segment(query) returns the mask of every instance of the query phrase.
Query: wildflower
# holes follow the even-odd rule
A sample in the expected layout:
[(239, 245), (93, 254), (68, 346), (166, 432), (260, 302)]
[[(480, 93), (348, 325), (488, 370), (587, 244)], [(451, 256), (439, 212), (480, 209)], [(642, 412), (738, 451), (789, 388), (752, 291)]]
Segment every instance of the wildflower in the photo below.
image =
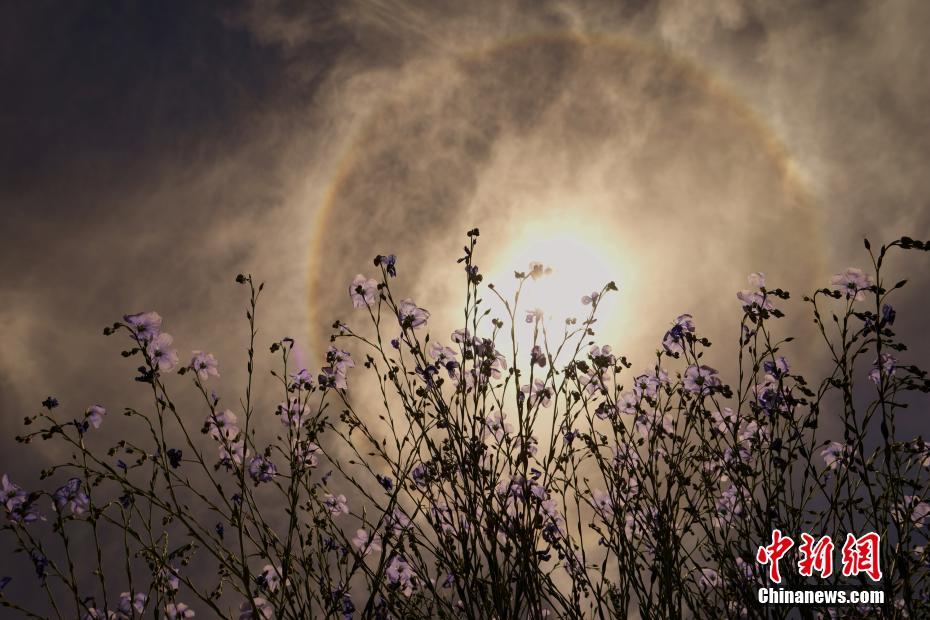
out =
[(542, 310), (538, 308), (534, 308), (536, 309), (526, 310), (525, 322), (529, 324), (541, 322), (544, 318), (544, 314)]
[(719, 432), (724, 433), (730, 432), (737, 424), (737, 414), (729, 407), (724, 407), (721, 409), (710, 412), (711, 417), (715, 427)]
[(106, 411), (101, 405), (92, 405), (85, 410), (85, 420), (91, 424), (95, 429), (99, 429)]
[(323, 505), (334, 517), (343, 514), (348, 514), (348, 509), (346, 496), (341, 494), (336, 496), (330, 493), (326, 493), (323, 498)]
[(321, 374), (319, 378), (321, 387), (334, 387), (340, 389), (347, 389), (347, 373), (348, 369), (356, 367), (354, 361), (349, 353), (336, 347), (331, 345), (327, 351), (326, 359), (329, 366), (321, 369)]
[(38, 520), (39, 516), (37, 507), (28, 494), (17, 485), (11, 482), (5, 473), (0, 480), (0, 498), (7, 512), (8, 517), (12, 522), (19, 523), (30, 523)]
[(658, 390), (661, 385), (661, 381), (659, 377), (643, 373), (634, 378), (634, 387), (637, 397), (641, 398), (646, 397), (654, 399), (658, 395)]
[(313, 386), (313, 380), (309, 371), (305, 367), (299, 371), (291, 375), (291, 377), (295, 387), (299, 389), (310, 390)]
[(277, 406), (277, 412), (283, 425), (287, 426), (298, 427), (302, 425), (305, 418), (309, 413), (308, 407), (295, 398), (281, 403)]
[(747, 493), (743, 490), (738, 489), (735, 485), (731, 484), (728, 488), (723, 491), (716, 504), (717, 513), (713, 518), (714, 523), (717, 528), (730, 524), (735, 519), (742, 518), (746, 512), (745, 503), (748, 498)]
[(378, 255), (374, 260), (375, 266), (383, 266), (388, 275), (395, 278), (397, 274), (396, 269), (396, 256), (392, 254), (388, 255)]
[(677, 317), (673, 325), (665, 334), (662, 344), (666, 352), (672, 355), (680, 353), (684, 350), (684, 343), (688, 335), (694, 333), (695, 327), (691, 314), (684, 314)]
[(392, 490), (394, 484), (392, 478), (385, 476), (381, 474), (376, 474), (376, 478), (379, 483), (385, 490), (390, 491)]
[(189, 606), (184, 603), (168, 603), (165, 608), (167, 620), (185, 620), (194, 617), (195, 613)]
[(133, 596), (130, 592), (122, 592), (117, 603), (118, 620), (128, 619), (133, 617), (133, 609), (140, 617), (143, 613), (147, 600), (147, 595), (141, 592), (137, 593)]
[(395, 506), (391, 514), (387, 515), (385, 521), (386, 521), (387, 529), (395, 535), (399, 535), (410, 526), (410, 519), (401, 509)]
[(552, 272), (551, 268), (545, 266), (541, 263), (533, 261), (529, 264), (530, 276), (535, 280), (537, 280), (543, 276)]
[(212, 438), (219, 441), (225, 440), (232, 441), (240, 432), (237, 422), (237, 416), (230, 409), (226, 409), (218, 413), (213, 413), (208, 416), (205, 422), (203, 430)]
[[(273, 618), (274, 610), (271, 604), (264, 597), (254, 597), (251, 603), (247, 600), (243, 601), (240, 605), (240, 609), (239, 620), (270, 620)], [(254, 613), (253, 609), (258, 611), (257, 617)]]
[(295, 441), (293, 452), (296, 462), (311, 468), (317, 467), (319, 463), (318, 454), (322, 451), (316, 443), (305, 440)]
[(193, 351), (193, 356), (190, 363), (190, 368), (195, 371), (200, 381), (206, 381), (211, 376), (219, 377), (216, 358), (212, 354), (199, 351)]
[(841, 467), (848, 467), (850, 458), (852, 455), (852, 451), (851, 447), (839, 442), (831, 441), (824, 446), (820, 453), (823, 458), (828, 469), (837, 469)]
[(153, 339), (159, 332), (162, 322), (162, 317), (155, 311), (146, 312), (127, 315), (123, 317), (125, 321), (136, 338), (143, 342), (147, 342)]
[(153, 367), (162, 372), (170, 372), (178, 365), (178, 354), (176, 349), (172, 348), (173, 338), (169, 333), (159, 333), (153, 337), (147, 346), (147, 351)]
[(367, 278), (361, 274), (357, 274), (349, 287), (349, 292), (354, 308), (359, 308), (370, 307), (374, 302), (376, 296), (378, 284), (376, 280)]
[(156, 588), (161, 592), (169, 595), (178, 591), (180, 582), (179, 576), (176, 570), (169, 566), (164, 566), (159, 569), (154, 578)]
[(701, 587), (706, 588), (715, 589), (721, 585), (721, 579), (719, 573), (715, 570), (709, 567), (701, 568), (701, 575), (699, 580)]
[[(281, 586), (282, 576), (282, 570), (280, 566), (276, 567), (270, 564), (266, 564), (256, 579), (259, 586), (263, 587), (270, 592), (275, 592)], [(289, 585), (289, 581), (285, 585)]]
[(765, 373), (777, 379), (788, 375), (789, 369), (789, 365), (787, 361), (783, 356), (780, 356), (773, 361), (769, 360), (763, 362), (763, 369)]
[(893, 510), (895, 518), (900, 522), (908, 520), (912, 523), (915, 528), (926, 527), (930, 522), (930, 503), (922, 501), (918, 497), (911, 495), (906, 495), (903, 502)]
[(743, 303), (742, 307), (744, 311), (749, 311), (754, 306), (767, 310), (773, 310), (774, 306), (763, 290), (765, 283), (765, 279), (764, 274), (757, 272), (749, 274), (748, 281), (751, 289), (747, 290), (742, 290), (737, 293), (737, 298)]
[(583, 305), (590, 305), (596, 303), (600, 295), (596, 290), (589, 295), (583, 296), (581, 300)]
[(249, 474), (255, 484), (266, 482), (270, 482), (276, 474), (276, 467), (269, 457), (261, 456), (254, 456), (249, 463)]
[(180, 449), (172, 448), (167, 450), (166, 454), (168, 458), (170, 466), (175, 469), (180, 466), (182, 458), (182, 452)]
[(616, 407), (621, 413), (630, 414), (635, 413), (640, 402), (640, 398), (635, 391), (625, 391), (620, 394)]
[(893, 376), (896, 370), (897, 362), (896, 358), (890, 354), (885, 353), (881, 353), (869, 375), (870, 380), (877, 385), (880, 385), (882, 378), (888, 379)]
[(352, 540), (353, 546), (360, 552), (362, 556), (366, 556), (372, 553), (380, 553), (382, 549), (380, 536), (376, 534), (372, 535), (365, 529), (358, 529), (355, 536)]
[(705, 365), (693, 365), (686, 368), (684, 379), (684, 389), (689, 392), (701, 395), (709, 394), (713, 389), (721, 386), (721, 382), (715, 369)]
[(405, 596), (411, 596), (416, 582), (416, 578), (409, 565), (403, 557), (395, 555), (388, 566), (386, 572), (387, 579), (389, 584), (398, 586)]
[(844, 293), (847, 299), (853, 299), (856, 301), (861, 301), (865, 299), (865, 293), (867, 289), (873, 285), (873, 279), (859, 268), (849, 268), (844, 272), (836, 275), (831, 278), (830, 284), (836, 290)]
[(47, 570), (50, 562), (46, 556), (42, 554), (39, 550), (34, 548), (30, 552), (30, 558), (33, 563), (36, 575), (40, 582), (44, 585), (47, 577)]
[(398, 306), (397, 312), (399, 321), (402, 329), (417, 329), (427, 323), (430, 313), (426, 310), (417, 306), (413, 300), (408, 298), (401, 301)]
[(501, 412), (493, 412), (486, 420), (486, 428), (491, 431), (497, 441), (501, 441), (504, 435), (511, 433), (513, 429), (512, 425), (508, 423), (504, 420), (505, 415)]
[(609, 493), (603, 490), (597, 489), (592, 491), (593, 505), (594, 509), (608, 522), (612, 519), (614, 512), (614, 506), (613, 501)]
[(539, 345), (532, 346), (531, 355), (531, 365), (537, 365), (542, 368), (545, 368), (547, 364), (547, 359), (545, 354), (542, 349)]
[(89, 508), (89, 498), (86, 493), (82, 490), (82, 481), (76, 477), (68, 480), (63, 486), (56, 490), (53, 496), (56, 509), (60, 512), (67, 504), (74, 515), (81, 515)]
[(50, 411), (55, 408), (59, 406), (59, 403), (58, 399), (52, 396), (48, 396), (41, 404)]
[(525, 385), (520, 388), (520, 392), (526, 400), (528, 408), (532, 408), (538, 403), (545, 407), (549, 407), (551, 403), (552, 392), (545, 384), (543, 380), (535, 379), (533, 385)]
[(429, 355), (440, 366), (444, 367), (448, 373), (450, 378), (454, 378), (455, 370), (459, 368), (456, 351), (437, 342), (435, 342), (430, 345)]

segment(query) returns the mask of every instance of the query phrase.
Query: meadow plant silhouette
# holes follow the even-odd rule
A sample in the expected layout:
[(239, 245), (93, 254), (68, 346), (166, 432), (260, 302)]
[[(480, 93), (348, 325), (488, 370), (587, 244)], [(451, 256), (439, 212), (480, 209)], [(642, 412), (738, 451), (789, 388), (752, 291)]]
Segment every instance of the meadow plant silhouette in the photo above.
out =
[[(795, 374), (777, 326), (788, 294), (755, 272), (734, 302), (734, 320), (741, 313), (737, 377), (729, 385), (708, 362), (710, 344), (689, 314), (680, 314), (659, 342), (655, 357), (640, 368), (596, 339), (596, 317), (604, 297), (618, 290), (612, 282), (580, 300), (586, 316), (569, 320), (553, 334), (539, 311), (520, 307), (522, 285), (547, 273), (540, 263), (515, 274), (518, 292), (508, 299), (486, 284), (476, 261), (477, 229), (469, 231), (463, 257), (465, 293), (461, 328), (442, 338), (430, 333), (430, 312), (395, 294), (402, 265), (393, 255), (375, 257), (376, 278), (359, 275), (349, 285), (348, 296), (361, 323), (336, 322), (322, 370), (294, 368), (291, 338), (270, 345), (281, 404), (273, 411), (256, 410), (255, 358), (259, 351), (256, 316), (263, 285), (242, 274), (235, 280), (248, 291), (248, 381), (234, 411), (212, 391), (221, 362), (199, 350), (183, 365), (157, 312), (128, 315), (103, 332), (130, 342), (123, 355), (139, 363), (136, 381), (152, 396), (149, 409), (123, 411), (138, 431), (101, 450), (90, 438), (112, 413), (95, 404), (75, 418), (50, 396), (18, 441), (63, 441), (73, 458), (41, 472), (51, 492), (3, 476), (4, 530), (23, 570), (6, 565), (3, 581), (35, 579), (48, 595), (47, 608), (28, 609), (0, 588), (0, 604), (25, 616), (69, 618), (320, 618), (767, 617), (930, 617), (926, 529), (930, 521), (927, 485), (930, 449), (920, 438), (898, 437), (895, 417), (930, 386), (925, 372), (907, 363), (906, 346), (895, 337), (892, 296), (905, 282), (889, 285), (882, 270), (888, 252), (930, 247), (905, 237), (874, 251), (866, 241), (870, 270), (848, 269), (806, 299), (832, 365), (816, 382)], [(760, 606), (756, 590), (770, 584), (769, 568), (756, 560), (776, 529), (799, 540), (802, 533), (837, 536), (837, 552), (846, 533), (875, 532), (881, 536), (881, 583), (868, 576), (803, 577), (795, 547), (781, 562), (782, 587), (853, 585), (886, 591), (882, 607)], [(179, 409), (171, 393), (193, 388), (203, 401), (200, 412)], [(364, 372), (376, 380), (378, 398), (352, 398)], [(520, 349), (516, 333), (524, 321), (532, 331), (532, 346)], [(267, 443), (260, 429), (280, 429)]]

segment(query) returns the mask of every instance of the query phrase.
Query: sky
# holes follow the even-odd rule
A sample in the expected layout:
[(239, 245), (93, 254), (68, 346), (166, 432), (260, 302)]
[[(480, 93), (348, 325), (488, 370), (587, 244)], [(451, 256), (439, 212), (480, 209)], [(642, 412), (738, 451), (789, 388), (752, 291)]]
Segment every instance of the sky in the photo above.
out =
[[(296, 338), (302, 364), (317, 368), (332, 320), (353, 318), (345, 287), (356, 273), (374, 274), (374, 255), (396, 253), (403, 292), (431, 310), (440, 335), (454, 329), (462, 290), (458, 257), (468, 228), (481, 228), (479, 265), (495, 283), (533, 259), (553, 264), (559, 279), (558, 310), (610, 278), (621, 287), (602, 323), (606, 338), (644, 364), (674, 317), (689, 311), (720, 348), (719, 368), (731, 369), (740, 310), (735, 295), (753, 270), (795, 293), (787, 329), (811, 330), (798, 299), (849, 266), (867, 266), (861, 239), (930, 238), (930, 114), (930, 2), (712, 0), (463, 2), (350, 0), (340, 2), (5, 2), (0, 9), (0, 300), (0, 468), (23, 478), (57, 455), (52, 448), (26, 449), (11, 439), (47, 395), (56, 395), (70, 416), (99, 401), (114, 413), (143, 399), (118, 341), (102, 337), (101, 329), (127, 312), (158, 310), (181, 351), (212, 350), (220, 361), (221, 386), (233, 401), (245, 371), (245, 297), (233, 280), (242, 271), (268, 283), (259, 314), (261, 349), (282, 335)], [(899, 323), (915, 361), (926, 360), (927, 257), (909, 256), (890, 267), (911, 282), (898, 301)], [(794, 351), (798, 365), (816, 367), (819, 354), (813, 338), (803, 338)]]

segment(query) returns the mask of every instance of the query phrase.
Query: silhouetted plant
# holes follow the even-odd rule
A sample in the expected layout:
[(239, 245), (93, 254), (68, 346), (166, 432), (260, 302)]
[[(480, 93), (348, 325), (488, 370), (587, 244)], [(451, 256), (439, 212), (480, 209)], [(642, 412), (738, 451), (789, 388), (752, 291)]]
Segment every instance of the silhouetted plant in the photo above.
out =
[[(538, 618), (543, 617), (785, 617), (791, 614), (873, 618), (875, 608), (759, 606), (756, 590), (770, 584), (755, 556), (777, 528), (794, 536), (873, 531), (881, 535), (885, 617), (919, 617), (930, 614), (926, 528), (930, 523), (927, 483), (930, 451), (921, 439), (899, 438), (894, 420), (913, 392), (930, 392), (927, 373), (898, 359), (906, 350), (893, 331), (896, 316), (889, 297), (906, 283), (886, 284), (882, 266), (889, 250), (930, 248), (906, 237), (872, 252), (870, 272), (850, 268), (806, 299), (831, 361), (829, 374), (815, 383), (796, 373), (783, 355), (786, 342), (775, 329), (789, 292), (767, 286), (763, 274), (750, 274), (750, 288), (736, 294), (742, 308), (737, 381), (730, 387), (707, 362), (709, 343), (688, 313), (673, 321), (648, 367), (635, 374), (629, 361), (595, 340), (596, 317), (604, 296), (618, 290), (612, 282), (582, 298), (585, 317), (567, 320), (554, 334), (540, 311), (519, 306), (524, 284), (547, 275), (541, 263), (514, 274), (518, 288), (509, 299), (485, 282), (475, 261), (478, 229), (470, 231), (462, 259), (466, 284), (463, 325), (444, 341), (429, 335), (429, 312), (391, 290), (399, 263), (393, 255), (375, 257), (379, 279), (359, 275), (348, 285), (351, 302), (368, 326), (336, 322), (324, 366), (316, 375), (292, 364), (293, 339), (271, 343), (281, 404), (273, 411), (257, 411), (253, 394), (258, 301), (264, 286), (241, 274), (236, 280), (249, 291), (248, 381), (235, 413), (209, 388), (219, 375), (217, 359), (200, 350), (183, 366), (157, 312), (128, 315), (103, 333), (129, 337), (125, 357), (139, 361), (137, 380), (152, 396), (149, 410), (124, 410), (137, 431), (102, 451), (89, 439), (109, 414), (99, 404), (66, 421), (55, 398), (47, 398), (19, 441), (63, 441), (73, 457), (42, 472), (41, 478), (62, 480), (57, 490), (27, 492), (3, 476), (4, 529), (28, 558), (48, 599), (48, 609), (28, 610), (0, 590), (0, 604), (31, 617), (188, 618), (198, 611), (241, 618), (394, 617)], [(785, 588), (851, 583), (876, 586), (865, 577), (802, 578), (788, 554), (782, 572)], [(203, 400), (202, 414), (182, 413), (171, 395), (178, 379), (182, 374)], [(362, 371), (375, 378), (376, 396), (354, 388)], [(842, 436), (824, 436), (823, 416), (838, 417)], [(269, 441), (261, 431), (273, 415), (281, 430)], [(518, 346), (520, 329), (533, 332), (529, 351)]]

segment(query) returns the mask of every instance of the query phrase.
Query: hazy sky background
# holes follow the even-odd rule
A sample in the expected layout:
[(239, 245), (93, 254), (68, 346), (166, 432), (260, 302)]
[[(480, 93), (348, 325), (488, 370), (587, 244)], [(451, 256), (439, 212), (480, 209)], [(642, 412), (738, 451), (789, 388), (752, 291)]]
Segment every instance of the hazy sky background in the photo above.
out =
[[(849, 265), (867, 266), (860, 239), (890, 240), (902, 234), (930, 238), (930, 37), (930, 3), (921, 1), (571, 1), (378, 2), (5, 2), (0, 12), (0, 331), (0, 468), (26, 483), (38, 454), (13, 444), (23, 419), (50, 393), (62, 400), (64, 415), (76, 415), (94, 401), (114, 411), (144, 401), (116, 341), (101, 337), (100, 329), (126, 312), (157, 309), (185, 357), (192, 348), (213, 351), (220, 361), (219, 391), (233, 403), (244, 371), (244, 294), (232, 281), (241, 270), (268, 281), (259, 350), (285, 334), (298, 339), (307, 366), (319, 367), (319, 338), (336, 317), (352, 318), (345, 287), (355, 272), (371, 273), (373, 255), (396, 252), (404, 290), (433, 312), (443, 338), (454, 325), (459, 277), (457, 259), (467, 228), (481, 226), (484, 267), (505, 274), (527, 240), (560, 232), (587, 239), (613, 262), (590, 270), (616, 274), (622, 292), (612, 306), (614, 343), (644, 360), (676, 314), (690, 310), (716, 341), (722, 369), (730, 368), (739, 309), (734, 296), (750, 271), (761, 270), (799, 297)], [(927, 256), (914, 255), (892, 266), (913, 279), (898, 304), (901, 330), (912, 335), (913, 361), (926, 361)], [(796, 352), (802, 366), (817, 356), (803, 347)], [(913, 425), (926, 428), (926, 411), (914, 411)]]

